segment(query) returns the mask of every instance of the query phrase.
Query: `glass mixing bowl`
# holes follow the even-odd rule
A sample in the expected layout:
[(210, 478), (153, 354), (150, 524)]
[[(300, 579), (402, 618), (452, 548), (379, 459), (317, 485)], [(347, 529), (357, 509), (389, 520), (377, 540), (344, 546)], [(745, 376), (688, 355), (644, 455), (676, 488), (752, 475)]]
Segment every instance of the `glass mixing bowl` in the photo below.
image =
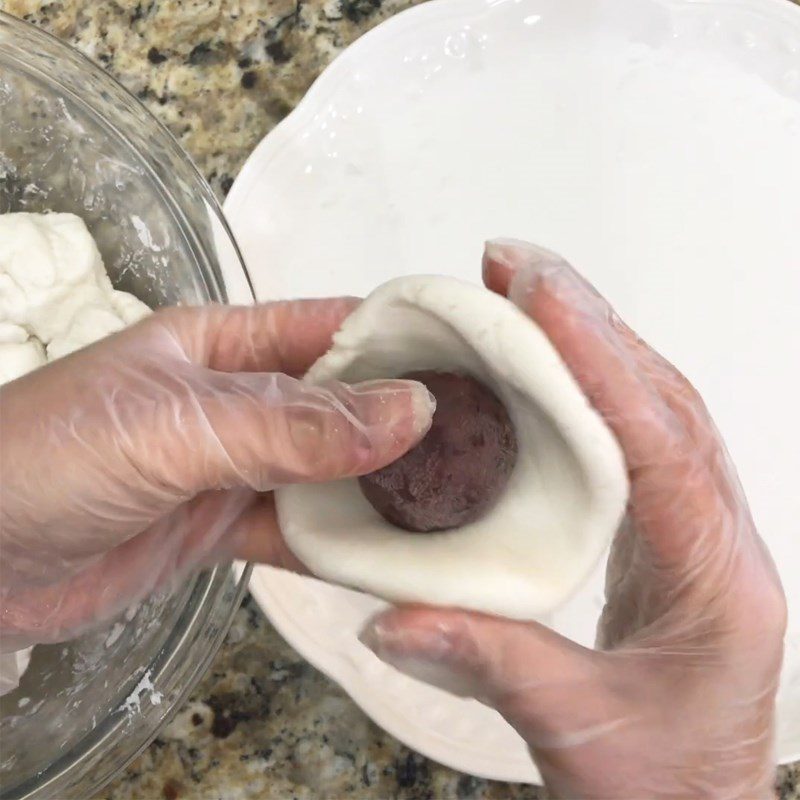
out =
[[(242, 263), (213, 194), (171, 135), (126, 91), (94, 64), (58, 40), (0, 12), (0, 212), (52, 210), (80, 214), (94, 235), (115, 286), (133, 293), (153, 307), (175, 303), (196, 304), (227, 300), (219, 263)], [(209, 664), (246, 589), (248, 570), (236, 584), (227, 565), (197, 575), (172, 596), (157, 596), (133, 609), (109, 628), (62, 645), (36, 647), (19, 687), (0, 699), (0, 798), (89, 798), (147, 745)]]

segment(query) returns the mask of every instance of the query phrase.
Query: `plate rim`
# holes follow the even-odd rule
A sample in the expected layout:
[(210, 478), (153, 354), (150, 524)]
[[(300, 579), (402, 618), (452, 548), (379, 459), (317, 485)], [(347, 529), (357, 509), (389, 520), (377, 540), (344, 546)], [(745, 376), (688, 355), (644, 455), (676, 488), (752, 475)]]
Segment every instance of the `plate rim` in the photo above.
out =
[[(295, 107), (261, 139), (243, 163), (223, 203), (226, 216), (246, 199), (245, 193), (251, 181), (248, 177), (254, 170), (255, 162), (277, 158), (281, 149), (290, 143), (296, 130), (305, 124), (307, 117), (315, 113), (314, 106), (325, 93), (332, 93), (348, 74), (348, 67), (370, 49), (376, 47), (382, 38), (399, 35), (405, 30), (420, 26), (429, 21), (450, 16), (468, 19), (490, 14), (494, 8), (519, 0), (428, 0), (397, 13), (378, 24), (359, 37), (332, 60), (312, 83)], [(667, 7), (715, 7), (748, 10), (767, 18), (777, 15), (790, 25), (800, 37), (800, 5), (792, 0), (651, 0)], [(269, 159), (263, 157), (271, 150)]]
[[(406, 717), (398, 714), (394, 703), (387, 702), (382, 694), (371, 691), (359, 680), (354, 668), (355, 662), (350, 663), (339, 653), (326, 651), (296, 623), (293, 617), (283, 609), (279, 599), (268, 586), (274, 568), (264, 565), (254, 565), (250, 580), (250, 592), (269, 621), (282, 637), (311, 665), (337, 684), (359, 708), (368, 717), (384, 731), (413, 751), (452, 770), (486, 780), (535, 785), (542, 783), (540, 772), (531, 758), (511, 758), (503, 765), (508, 771), (500, 778), (488, 760), (465, 773), (463, 762), (451, 761), (445, 748), (451, 748), (453, 743), (443, 739), (434, 744), (429, 738), (426, 742), (427, 752), (422, 752), (409, 733), (417, 734), (418, 728), (409, 729)], [(275, 619), (269, 609), (278, 608), (284, 612)], [(239, 573), (244, 565), (238, 561), (234, 568)], [(308, 576), (294, 576), (312, 581), (319, 580)], [(309, 649), (313, 652), (313, 657), (306, 654)]]

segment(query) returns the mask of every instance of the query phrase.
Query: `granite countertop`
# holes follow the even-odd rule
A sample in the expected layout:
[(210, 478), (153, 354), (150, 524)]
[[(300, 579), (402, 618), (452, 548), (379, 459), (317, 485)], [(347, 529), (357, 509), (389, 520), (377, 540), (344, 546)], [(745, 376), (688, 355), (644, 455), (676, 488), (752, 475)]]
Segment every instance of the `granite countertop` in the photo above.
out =
[[(100, 795), (107, 800), (290, 798), (465, 798), (545, 798), (541, 789), (483, 781), (461, 775), (414, 754), (371, 723), (338, 687), (312, 668), (280, 638), (249, 597), (240, 608), (225, 643), (213, 665), (188, 702), (143, 755)], [(79, 48), (123, 82), (178, 138), (222, 199), (246, 157), (262, 137), (295, 106), (313, 80), (337, 53), (368, 29), (417, 0), (0, 0), (0, 8), (33, 22)], [(778, 780), (782, 800), (800, 800), (800, 766), (781, 768)]]

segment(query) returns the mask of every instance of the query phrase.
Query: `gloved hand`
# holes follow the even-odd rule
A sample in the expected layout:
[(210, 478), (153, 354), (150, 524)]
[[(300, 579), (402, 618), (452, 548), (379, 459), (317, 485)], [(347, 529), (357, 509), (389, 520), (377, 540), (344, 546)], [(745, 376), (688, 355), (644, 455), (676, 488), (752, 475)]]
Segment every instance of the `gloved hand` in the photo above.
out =
[(291, 482), (322, 481), (369, 472), (399, 457), (428, 430), (434, 402), (422, 384), (396, 380), (322, 387), (305, 385), (296, 379), (329, 347), (332, 335), (357, 301), (346, 299), (282, 303), (250, 308), (213, 307), (171, 309), (154, 314), (133, 327), (0, 388), (0, 601), (0, 634), (4, 651), (70, 638), (96, 622), (107, 620), (156, 589), (171, 589), (193, 568), (236, 556), (300, 569), (281, 539), (269, 489)]
[(741, 487), (721, 439), (700, 397), (684, 377), (625, 326), (596, 291), (556, 254), (515, 242), (488, 243), (484, 259), (484, 280), (491, 289), (507, 295), (545, 330), (589, 398), (614, 431), (626, 455), (632, 485), (628, 521), (616, 538), (607, 570), (606, 601), (597, 632), (597, 651), (581, 647), (543, 626), (452, 610), (411, 607), (389, 610), (367, 625), (362, 638), (380, 657), (409, 674), (495, 707), (525, 739), (549, 789), (560, 798), (768, 798), (774, 774), (773, 747), (774, 701), (779, 678), (786, 621), (785, 599), (775, 567), (755, 528)]

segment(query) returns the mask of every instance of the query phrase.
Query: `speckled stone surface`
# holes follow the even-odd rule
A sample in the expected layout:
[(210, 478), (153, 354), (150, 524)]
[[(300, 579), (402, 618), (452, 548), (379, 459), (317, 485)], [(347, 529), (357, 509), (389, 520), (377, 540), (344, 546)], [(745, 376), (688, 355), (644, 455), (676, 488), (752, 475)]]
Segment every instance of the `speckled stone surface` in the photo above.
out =
[(167, 126), (193, 158), (220, 197), (226, 193), (247, 156), (264, 135), (295, 106), (313, 80), (338, 52), (375, 24), (416, 2), (412, 0), (50, 0), (0, 0), (0, 7), (39, 26), (79, 48), (115, 76)]
[[(409, 751), (370, 722), (339, 688), (323, 677), (283, 642), (249, 597), (244, 603), (213, 666), (183, 709), (148, 749), (96, 800), (201, 800), (354, 798), (531, 800), (547, 797), (541, 789), (482, 781), (453, 772)], [(0, 8), (35, 23), (81, 49), (120, 80), (167, 126), (190, 153), (221, 199), (253, 146), (296, 104), (315, 77), (340, 50), (376, 23), (413, 4), (417, 0), (50, 0), (0, 0)], [(778, 784), (781, 800), (800, 800), (800, 764), (779, 770)]]
[(223, 648), (210, 671), (187, 704), (141, 757), (96, 800), (139, 800), (183, 798), (235, 800), (257, 798), (265, 800), (372, 799), (396, 798), (402, 800), (444, 799), (531, 800), (548, 796), (536, 788), (481, 781), (449, 770), (411, 752), (371, 723), (341, 690), (317, 672), (280, 639), (249, 597), (240, 609)]

